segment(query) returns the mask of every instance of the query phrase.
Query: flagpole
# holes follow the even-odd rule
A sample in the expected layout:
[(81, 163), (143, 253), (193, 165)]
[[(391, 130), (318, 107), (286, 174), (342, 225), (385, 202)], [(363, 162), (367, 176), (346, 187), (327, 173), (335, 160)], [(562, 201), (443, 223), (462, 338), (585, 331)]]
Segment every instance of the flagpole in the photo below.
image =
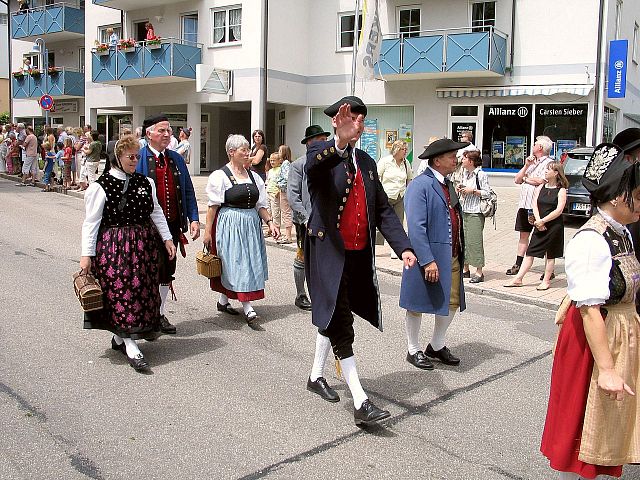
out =
[(352, 57), (352, 65), (351, 80), (350, 95), (355, 95), (355, 85), (357, 65), (357, 61), (358, 40), (360, 27), (359, 22), (359, 16), (361, 0), (356, 0), (356, 6), (354, 20), (354, 37)]

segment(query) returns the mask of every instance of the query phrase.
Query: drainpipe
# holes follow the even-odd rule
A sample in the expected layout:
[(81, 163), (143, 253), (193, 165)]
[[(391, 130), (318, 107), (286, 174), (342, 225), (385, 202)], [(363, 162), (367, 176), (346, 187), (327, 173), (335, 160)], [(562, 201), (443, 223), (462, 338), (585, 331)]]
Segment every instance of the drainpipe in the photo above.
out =
[(510, 50), (510, 76), (513, 77), (514, 61), (515, 32), (516, 10), (516, 0), (512, 0), (512, 4), (511, 27)]
[[(268, 28), (269, 22), (268, 18), (269, 0), (264, 0), (263, 31), (263, 45), (262, 58), (261, 79), (260, 102), (260, 111), (259, 115), (260, 121), (258, 128), (262, 128), (266, 135), (267, 126), (266, 124), (267, 104), (268, 98), (267, 94), (268, 76)], [(262, 140), (266, 145), (266, 137)]]
[(606, 46), (606, 0), (600, 0), (597, 47), (595, 86), (595, 91), (592, 138), (592, 145), (595, 146), (599, 144), (602, 138), (604, 111), (604, 84), (605, 78), (603, 60), (605, 56)]
[(9, 0), (0, 0), (0, 2), (6, 6), (7, 10), (7, 27), (8, 49), (8, 57), (9, 97), (8, 101), (9, 107), (9, 121), (13, 123), (13, 113), (12, 82), (13, 77), (11, 73), (12, 67), (12, 49), (11, 26), (11, 14), (9, 6)]

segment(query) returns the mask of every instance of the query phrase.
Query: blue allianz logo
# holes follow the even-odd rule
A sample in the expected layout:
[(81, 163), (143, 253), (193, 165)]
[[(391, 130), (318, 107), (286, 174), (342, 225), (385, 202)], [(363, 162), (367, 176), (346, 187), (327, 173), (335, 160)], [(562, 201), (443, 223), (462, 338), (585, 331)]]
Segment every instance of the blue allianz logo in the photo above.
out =
[(626, 74), (627, 66), (628, 40), (614, 40), (610, 42), (607, 96), (609, 98), (624, 98), (626, 93)]

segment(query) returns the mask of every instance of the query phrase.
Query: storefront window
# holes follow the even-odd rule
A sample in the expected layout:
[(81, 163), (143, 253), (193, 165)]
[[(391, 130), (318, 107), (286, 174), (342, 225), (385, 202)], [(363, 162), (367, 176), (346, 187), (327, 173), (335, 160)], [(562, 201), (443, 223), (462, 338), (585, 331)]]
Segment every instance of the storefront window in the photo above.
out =
[(616, 120), (617, 112), (613, 109), (605, 106), (604, 109), (603, 137), (603, 142), (611, 142), (615, 135), (616, 131)]
[(588, 104), (537, 104), (535, 107), (535, 137), (542, 135), (547, 135), (554, 143), (554, 147), (550, 155), (558, 159), (565, 160), (565, 153), (573, 148), (586, 145), (586, 130), (587, 124)]
[(530, 146), (529, 139), (531, 134), (533, 105), (529, 104), (504, 104), (500, 105), (484, 105), (484, 112), (482, 152), (490, 155), (490, 168), (497, 169), (517, 170), (522, 167)]

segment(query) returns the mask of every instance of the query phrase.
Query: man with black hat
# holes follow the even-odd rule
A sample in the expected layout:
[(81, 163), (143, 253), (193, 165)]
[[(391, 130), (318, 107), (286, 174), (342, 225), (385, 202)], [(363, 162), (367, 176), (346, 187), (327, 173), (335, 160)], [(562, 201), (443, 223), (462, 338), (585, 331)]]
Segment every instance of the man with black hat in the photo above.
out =
[[(465, 310), (465, 297), (461, 271), (463, 263), (464, 245), (461, 208), (454, 186), (447, 176), (456, 170), (456, 152), (470, 144), (456, 142), (445, 138), (432, 142), (418, 158), (428, 160), (428, 166), (423, 174), (417, 177), (409, 184), (405, 197), (405, 205), (409, 237), (417, 257), (417, 266), (403, 271), (400, 295), (400, 306), (407, 310), (405, 320), (408, 348), (406, 361), (420, 369), (431, 370), (435, 367), (428, 358), (435, 359), (447, 365), (458, 365), (460, 360), (451, 353), (445, 344), (445, 336), (458, 308)], [(435, 314), (434, 330), (431, 341), (424, 351), (420, 350), (419, 339), (422, 313)]]
[[(312, 306), (305, 292), (304, 246), (306, 235), (306, 226), (311, 210), (311, 206), (304, 167), (306, 160), (305, 154), (294, 161), (290, 167), (287, 186), (287, 195), (289, 204), (293, 212), (293, 221), (296, 231), (297, 247), (297, 253), (293, 264), (296, 289), (295, 305), (302, 310), (311, 310)], [(318, 125), (311, 125), (305, 129), (305, 136), (300, 143), (306, 145), (307, 149), (316, 142), (327, 140), (330, 134)]]
[(352, 347), (354, 339), (353, 318), (354, 312), (382, 331), (382, 320), (375, 266), (375, 233), (377, 227), (395, 252), (402, 257), (405, 267), (413, 266), (415, 259), (410, 243), (397, 216), (390, 205), (379, 180), (375, 161), (365, 152), (353, 147), (363, 132), (367, 108), (360, 98), (349, 95), (323, 111), (332, 118), (335, 136), (332, 141), (318, 141), (308, 147), (305, 169), (311, 204), (305, 247), (305, 265), (308, 285), (312, 300), (312, 322), (318, 329), (314, 362), (306, 388), (329, 402), (339, 402), (338, 394), (330, 388), (322, 374), (331, 346), (353, 398), (355, 424), (371, 424), (390, 416), (390, 412), (378, 408), (369, 400), (360, 383)]
[[(198, 208), (194, 188), (184, 160), (178, 153), (167, 148), (172, 136), (171, 128), (168, 118), (162, 114), (146, 118), (142, 127), (142, 133), (147, 139), (147, 145), (140, 150), (140, 158), (136, 171), (154, 179), (158, 200), (165, 214), (169, 228), (172, 234), (174, 245), (179, 246), (183, 257), (186, 255), (183, 246), (186, 241), (183, 233), (189, 230), (193, 241), (199, 237), (200, 231)], [(165, 314), (165, 304), (176, 267), (176, 255), (171, 261), (160, 248), (161, 256), (160, 274), (161, 318), (161, 329), (163, 333), (176, 334), (176, 328), (168, 320)]]

